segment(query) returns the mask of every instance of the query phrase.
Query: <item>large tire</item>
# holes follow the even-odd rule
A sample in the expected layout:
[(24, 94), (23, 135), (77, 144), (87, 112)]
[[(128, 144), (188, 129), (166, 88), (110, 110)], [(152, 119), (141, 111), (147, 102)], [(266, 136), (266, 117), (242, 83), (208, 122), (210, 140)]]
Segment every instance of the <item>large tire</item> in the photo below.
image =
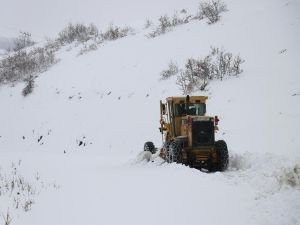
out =
[(167, 156), (169, 149), (170, 143), (168, 142), (166, 142), (163, 144), (162, 151), (165, 157), (166, 156)]
[(154, 142), (146, 142), (144, 145), (144, 151), (148, 151), (152, 153), (153, 155), (156, 151), (155, 147), (153, 143)]
[(178, 141), (179, 140), (175, 140), (170, 143), (166, 156), (166, 160), (170, 163), (175, 162), (175, 163), (179, 163), (181, 162), (182, 154), (181, 154), (183, 146), (182, 142)]
[(228, 150), (226, 142), (224, 140), (220, 140), (216, 142), (215, 145), (217, 156), (217, 161), (216, 170), (219, 171), (224, 171), (228, 168), (229, 158)]

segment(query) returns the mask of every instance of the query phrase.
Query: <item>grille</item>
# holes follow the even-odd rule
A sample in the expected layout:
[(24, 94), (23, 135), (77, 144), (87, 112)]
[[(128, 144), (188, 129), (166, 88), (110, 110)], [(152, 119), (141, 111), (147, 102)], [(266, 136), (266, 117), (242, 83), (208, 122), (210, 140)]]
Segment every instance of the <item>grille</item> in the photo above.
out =
[(194, 147), (203, 145), (207, 145), (214, 144), (214, 125), (212, 121), (193, 121), (192, 128), (192, 144)]

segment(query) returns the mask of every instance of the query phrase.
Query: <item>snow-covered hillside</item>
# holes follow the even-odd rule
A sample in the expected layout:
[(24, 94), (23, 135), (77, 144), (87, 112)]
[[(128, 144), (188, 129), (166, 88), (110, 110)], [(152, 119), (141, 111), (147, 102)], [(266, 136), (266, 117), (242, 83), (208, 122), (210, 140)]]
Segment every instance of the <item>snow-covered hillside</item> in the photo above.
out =
[[(71, 44), (60, 49), (56, 54), (60, 61), (36, 79), (33, 93), (24, 98), (21, 94), (25, 84), (20, 83), (13, 86), (0, 86), (0, 188), (0, 213), (4, 215), (11, 214), (11, 225), (24, 224), (182, 224), (300, 224), (300, 164), (298, 128), (300, 124), (300, 79), (298, 69), (300, 54), (300, 2), (296, 0), (252, 1), (226, 0), (228, 9), (217, 24), (208, 25), (206, 20), (193, 20), (189, 23), (175, 27), (172, 31), (155, 38), (146, 38), (155, 27), (144, 28), (146, 19), (155, 20), (166, 13), (171, 14), (184, 8), (195, 14), (199, 1), (123, 1), (115, 0), (108, 3), (103, 1), (49, 1), (42, 4), (38, 1), (31, 0), (21, 7), (17, 1), (9, 1), (0, 15), (1, 35), (11, 37), (18, 28), (31, 31), (34, 37), (53, 36), (70, 21), (92, 22), (104, 29), (112, 22), (132, 26), (133, 33), (121, 39), (101, 43), (96, 50), (79, 56), (82, 45)], [(239, 77), (210, 82), (207, 92), (197, 92), (192, 94), (208, 95), (208, 114), (220, 116), (220, 129), (216, 138), (226, 140), (230, 151), (230, 166), (227, 172), (209, 174), (180, 165), (167, 164), (155, 157), (152, 162), (141, 161), (137, 155), (141, 152), (145, 141), (152, 140), (158, 146), (162, 143), (158, 129), (159, 121), (159, 100), (169, 96), (182, 95), (174, 78), (164, 81), (160, 81), (160, 72), (165, 69), (171, 59), (182, 67), (189, 57), (199, 58), (207, 55), (211, 46), (222, 47), (235, 54), (239, 54), (246, 62), (242, 65), (244, 71)], [(24, 20), (22, 15), (29, 11), (33, 12)]]

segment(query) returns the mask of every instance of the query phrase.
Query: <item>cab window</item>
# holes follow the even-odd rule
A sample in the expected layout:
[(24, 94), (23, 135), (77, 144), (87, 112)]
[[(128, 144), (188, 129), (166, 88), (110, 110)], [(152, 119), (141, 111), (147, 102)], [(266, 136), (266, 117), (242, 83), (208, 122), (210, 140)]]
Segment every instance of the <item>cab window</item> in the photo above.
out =
[(194, 104), (190, 104), (189, 107), (189, 115), (197, 115), (201, 116), (205, 115), (206, 111), (206, 105), (203, 103), (192, 103)]
[(190, 103), (188, 109), (188, 113), (186, 111), (186, 104), (184, 103), (178, 103), (180, 104), (175, 104), (175, 116), (184, 116), (188, 114), (188, 115), (196, 115), (201, 116), (205, 115), (206, 111), (206, 105), (203, 103)]

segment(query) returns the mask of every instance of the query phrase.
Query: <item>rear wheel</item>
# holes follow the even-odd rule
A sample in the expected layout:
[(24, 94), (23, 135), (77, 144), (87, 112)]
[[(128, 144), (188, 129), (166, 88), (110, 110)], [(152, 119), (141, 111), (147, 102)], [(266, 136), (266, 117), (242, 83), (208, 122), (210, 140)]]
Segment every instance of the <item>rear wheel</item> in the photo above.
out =
[(217, 156), (217, 161), (216, 170), (219, 171), (224, 171), (228, 168), (229, 158), (228, 150), (226, 142), (224, 140), (220, 140), (216, 142), (215, 145)]
[(146, 142), (144, 145), (144, 151), (148, 151), (152, 153), (153, 154), (154, 154), (156, 150), (154, 145), (153, 142)]
[(166, 156), (167, 161), (170, 163), (174, 162), (179, 163), (181, 162), (181, 156), (182, 146), (183, 146), (181, 142), (177, 140), (173, 141), (172, 141), (169, 146), (168, 149)]

